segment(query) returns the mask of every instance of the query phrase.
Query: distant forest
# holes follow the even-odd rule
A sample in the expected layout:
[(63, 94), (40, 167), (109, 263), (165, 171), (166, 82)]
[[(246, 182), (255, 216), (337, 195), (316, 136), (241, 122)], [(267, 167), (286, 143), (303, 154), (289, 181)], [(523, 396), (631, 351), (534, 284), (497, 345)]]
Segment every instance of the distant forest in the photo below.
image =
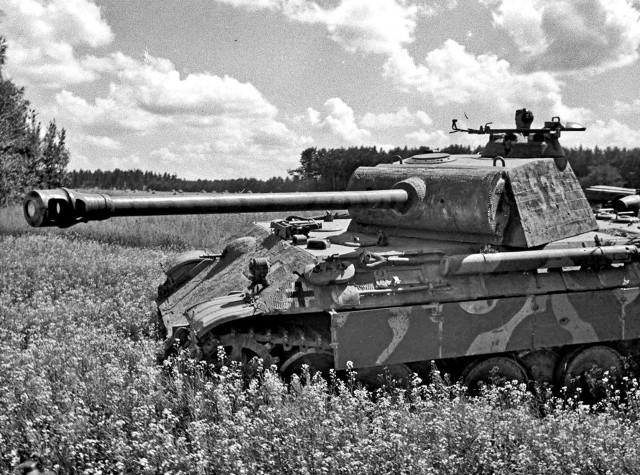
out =
[[(380, 150), (375, 147), (353, 147), (349, 148), (329, 149), (308, 148), (301, 153), (300, 168), (289, 171), (289, 177), (275, 177), (264, 180), (249, 178), (207, 180), (203, 179), (189, 180), (179, 178), (174, 174), (162, 174), (139, 170), (88, 171), (84, 170), (67, 172), (71, 188), (88, 188), (166, 191), (234, 193), (241, 192), (250, 192), (254, 193), (339, 190), (344, 189), (353, 171), (360, 166), (374, 166), (381, 163), (391, 163), (399, 159), (430, 151), (428, 147), (412, 148), (398, 148), (387, 151)], [(472, 153), (468, 147), (452, 146), (443, 151), (451, 153)]]
[[(88, 171), (84, 170), (70, 171), (67, 176), (71, 188), (152, 191), (214, 192), (222, 193), (250, 192), (254, 193), (308, 191), (343, 190), (354, 170), (360, 166), (374, 166), (381, 163), (389, 163), (428, 151), (428, 147), (414, 148), (398, 148), (386, 151), (371, 147), (352, 147), (350, 148), (327, 149), (308, 148), (302, 152), (299, 168), (290, 171), (287, 177), (276, 177), (265, 180), (250, 178), (207, 180), (187, 180), (168, 173), (162, 174), (139, 170)], [(587, 149), (581, 147), (564, 150), (583, 187), (602, 184), (640, 189), (640, 148), (622, 149), (616, 147)], [(450, 153), (474, 153), (478, 151), (463, 146), (453, 145), (440, 151)]]

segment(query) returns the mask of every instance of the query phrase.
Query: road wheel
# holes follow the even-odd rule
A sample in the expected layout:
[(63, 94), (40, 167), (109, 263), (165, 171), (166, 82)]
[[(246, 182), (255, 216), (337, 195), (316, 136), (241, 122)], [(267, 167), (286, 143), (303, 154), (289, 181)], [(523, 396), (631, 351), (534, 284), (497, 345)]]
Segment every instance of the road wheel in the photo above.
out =
[(558, 387), (566, 387), (571, 391), (581, 388), (586, 397), (597, 399), (602, 396), (596, 388), (605, 371), (609, 371), (612, 379), (620, 376), (623, 369), (623, 363), (621, 354), (613, 348), (602, 345), (597, 345), (576, 350), (564, 356), (561, 360), (556, 370), (556, 383)]
[(303, 365), (308, 365), (310, 374), (320, 373), (325, 380), (329, 380), (329, 373), (330, 369), (334, 368), (334, 361), (333, 354), (322, 350), (312, 349), (296, 351), (280, 366), (279, 371), (288, 379), (294, 374), (302, 375)]
[(522, 382), (526, 383), (528, 379), (526, 371), (522, 365), (514, 358), (504, 357), (492, 357), (482, 360), (475, 361), (469, 364), (462, 373), (461, 378), (464, 385), (473, 393), (478, 391), (482, 386), (491, 384), (498, 385), (513, 381)]

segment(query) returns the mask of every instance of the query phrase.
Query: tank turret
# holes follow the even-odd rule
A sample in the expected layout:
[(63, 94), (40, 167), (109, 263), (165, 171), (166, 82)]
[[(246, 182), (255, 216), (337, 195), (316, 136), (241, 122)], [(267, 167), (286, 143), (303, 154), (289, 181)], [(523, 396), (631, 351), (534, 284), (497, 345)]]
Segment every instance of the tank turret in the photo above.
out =
[(396, 377), (406, 377), (432, 360), (471, 387), (489, 378), (494, 366), (508, 379), (548, 381), (564, 385), (593, 366), (621, 369), (624, 355), (637, 355), (640, 338), (640, 273), (638, 248), (629, 236), (640, 231), (627, 225), (623, 232), (597, 219), (559, 145), (560, 132), (585, 129), (565, 126), (556, 117), (539, 129), (530, 128), (534, 115), (523, 109), (516, 114), (516, 129), (459, 129), (454, 121), (454, 131), (491, 135), (486, 149), (478, 155), (422, 154), (394, 163), (356, 169), (345, 192), (249, 194), (211, 196), (132, 197), (78, 192), (64, 189), (32, 191), (25, 196), (24, 213), (29, 225), (66, 227), (82, 222), (127, 216), (309, 210), (349, 210), (348, 217), (329, 213), (316, 217), (292, 216), (260, 224), (213, 255), (193, 250), (177, 257), (165, 271), (168, 279), (159, 289), (157, 304), (167, 334), (166, 355), (184, 349), (195, 357), (213, 360), (222, 346), (232, 358), (245, 361), (256, 355), (286, 374), (306, 363), (318, 370), (344, 369), (350, 361), (364, 379), (386, 368)]

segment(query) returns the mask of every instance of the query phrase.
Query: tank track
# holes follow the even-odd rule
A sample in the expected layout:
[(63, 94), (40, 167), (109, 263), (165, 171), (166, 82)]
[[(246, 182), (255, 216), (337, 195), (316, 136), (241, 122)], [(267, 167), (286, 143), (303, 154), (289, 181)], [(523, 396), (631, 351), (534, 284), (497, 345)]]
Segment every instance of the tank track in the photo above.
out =
[(332, 366), (333, 352), (331, 345), (329, 316), (324, 314), (305, 316), (304, 326), (300, 325), (300, 320), (286, 317), (260, 317), (252, 318), (248, 321), (236, 322), (219, 327), (200, 338), (196, 345), (200, 357), (209, 362), (218, 361), (219, 347), (223, 347), (228, 357), (232, 360), (248, 362), (254, 357), (262, 358), (264, 366), (275, 365), (281, 373), (288, 374), (299, 369), (301, 365), (307, 363), (316, 371), (328, 370)]
[[(306, 314), (301, 322), (300, 316), (258, 316), (221, 325), (198, 340), (184, 328), (183, 332), (178, 331), (173, 342), (180, 348), (189, 349), (192, 356), (210, 363), (219, 363), (219, 348), (222, 347), (230, 360), (248, 363), (255, 357), (262, 359), (264, 367), (276, 366), (279, 372), (287, 377), (300, 371), (303, 364), (308, 364), (312, 372), (321, 372), (325, 377), (333, 366), (333, 348), (331, 343), (330, 318), (328, 313)], [(571, 345), (527, 351), (455, 358), (440, 360), (437, 365), (442, 374), (448, 374), (471, 388), (477, 386), (478, 382), (493, 380), (493, 370), (497, 367), (498, 373), (510, 381), (549, 383), (559, 387), (569, 384), (571, 379), (579, 376), (592, 365), (605, 370), (615, 367), (614, 373), (621, 374), (625, 358), (640, 358), (640, 339), (624, 342), (600, 342), (595, 344)], [(385, 367), (396, 380), (408, 380), (413, 372), (428, 376), (424, 371), (429, 365), (428, 360), (409, 364), (398, 364)], [(368, 384), (375, 386), (381, 372), (379, 367), (357, 369), (359, 379)]]

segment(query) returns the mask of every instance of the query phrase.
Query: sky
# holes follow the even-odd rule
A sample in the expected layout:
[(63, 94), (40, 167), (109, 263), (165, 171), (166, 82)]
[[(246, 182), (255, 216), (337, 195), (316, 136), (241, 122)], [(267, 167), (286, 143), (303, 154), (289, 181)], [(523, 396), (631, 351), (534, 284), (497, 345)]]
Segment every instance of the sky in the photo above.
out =
[(524, 107), (534, 111), (534, 127), (557, 116), (564, 122), (579, 122), (588, 128), (586, 132), (562, 134), (564, 146), (640, 147), (640, 0), (435, 0), (431, 1), (385, 0), (0, 0), (0, 34), (7, 39), (8, 49), (3, 75), (26, 87), (26, 95), (44, 123), (52, 120), (66, 129), (72, 169), (142, 169), (194, 179), (284, 176), (299, 165), (300, 152), (309, 147), (326, 148), (374, 145), (386, 149), (398, 146), (440, 148), (450, 144), (481, 145), (487, 138), (450, 133), (452, 119), (459, 119), (459, 126), (476, 128), (491, 121), (494, 126), (512, 127), (515, 110)]

